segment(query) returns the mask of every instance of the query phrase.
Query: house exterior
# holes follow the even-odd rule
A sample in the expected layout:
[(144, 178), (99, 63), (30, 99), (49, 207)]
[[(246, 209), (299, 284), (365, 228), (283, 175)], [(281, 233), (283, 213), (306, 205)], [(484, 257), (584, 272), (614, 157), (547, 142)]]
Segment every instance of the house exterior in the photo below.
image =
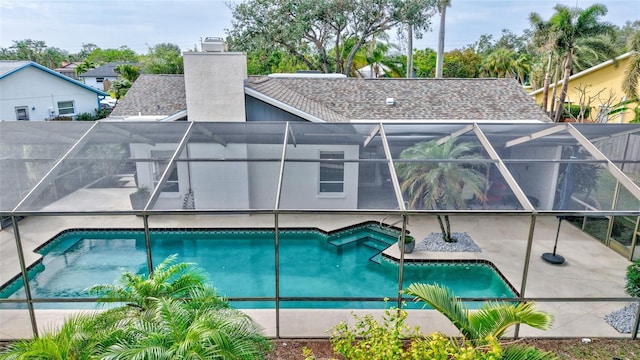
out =
[(192, 121), (292, 121), (327, 122), (408, 121), (516, 121), (549, 122), (548, 118), (514, 79), (375, 79), (347, 78), (338, 74), (276, 74), (268, 76), (246, 76), (246, 55), (239, 53), (220, 53), (193, 52), (184, 54), (185, 75), (142, 75), (118, 104), (111, 116), (120, 119), (133, 119), (137, 116), (155, 117), (166, 120), (181, 111), (188, 111), (188, 119)]
[(25, 120), (36, 121), (51, 120), (59, 116), (67, 116), (72, 118), (78, 114), (87, 112), (92, 113), (97, 109), (101, 108), (100, 101), (109, 95), (105, 92), (95, 89), (36, 63), (28, 61), (0, 61), (0, 120)]
[(108, 91), (110, 87), (110, 83), (118, 79), (118, 75), (116, 74), (114, 70), (116, 66), (126, 64), (132, 64), (125, 62), (111, 62), (94, 69), (88, 71), (79, 75), (79, 76), (85, 84), (93, 88), (103, 91)]
[[(624, 78), (625, 70), (631, 59), (633, 53), (629, 52), (618, 57), (614, 60), (610, 60), (570, 76), (565, 104), (588, 106), (591, 108), (587, 121), (606, 123), (629, 123), (635, 116), (633, 109), (640, 105), (636, 103), (631, 103), (625, 106), (629, 109), (609, 117), (608, 112), (618, 103), (627, 100), (626, 96), (621, 87)], [(543, 89), (541, 88), (529, 93), (534, 97), (536, 104), (543, 104)], [(551, 84), (549, 90), (549, 100), (550, 98), (555, 84)], [(563, 82), (561, 81), (557, 84), (558, 88), (557, 92), (558, 96)]]
[(60, 67), (53, 70), (61, 74), (72, 78), (73, 79), (78, 80), (78, 77), (76, 73), (76, 69), (77, 67), (80, 63), (76, 62), (73, 62), (69, 63), (65, 63)]

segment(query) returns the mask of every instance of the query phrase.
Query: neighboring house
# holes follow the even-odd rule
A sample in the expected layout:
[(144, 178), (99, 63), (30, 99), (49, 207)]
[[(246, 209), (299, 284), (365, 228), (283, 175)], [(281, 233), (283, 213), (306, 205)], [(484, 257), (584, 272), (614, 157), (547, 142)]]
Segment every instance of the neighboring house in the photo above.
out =
[(65, 63), (60, 67), (53, 70), (61, 74), (69, 77), (73, 79), (78, 80), (78, 77), (76, 73), (76, 70), (77, 66), (81, 63), (75, 62), (71, 62), (73, 63)]
[(79, 76), (85, 84), (99, 90), (108, 91), (110, 87), (110, 83), (118, 79), (118, 74), (116, 74), (114, 70), (116, 66), (126, 64), (136, 65), (132, 63), (122, 62), (111, 62), (94, 69), (88, 71), (79, 75)]
[[(635, 115), (633, 109), (637, 107), (639, 103), (632, 103), (625, 106), (629, 109), (616, 115), (608, 115), (614, 105), (626, 100), (626, 96), (621, 87), (624, 77), (625, 70), (631, 59), (632, 51), (618, 57), (614, 60), (610, 60), (575, 74), (570, 77), (565, 103), (568, 104), (591, 108), (588, 120), (596, 122), (627, 123), (633, 119)], [(541, 88), (530, 93), (538, 104), (543, 104), (543, 89)], [(551, 102), (551, 96), (555, 84), (551, 84), (549, 90), (549, 105)], [(557, 83), (557, 96), (559, 96), (563, 81)]]
[(28, 61), (0, 61), (0, 120), (35, 120), (40, 121), (53, 119), (59, 116), (73, 117), (78, 114), (87, 112), (92, 113), (101, 106), (99, 101), (109, 95), (105, 92), (92, 88), (84, 84), (36, 63)]
[(119, 101), (110, 115), (110, 119), (125, 120), (186, 120), (186, 99), (184, 75), (160, 75), (142, 74), (134, 83), (125, 96)]

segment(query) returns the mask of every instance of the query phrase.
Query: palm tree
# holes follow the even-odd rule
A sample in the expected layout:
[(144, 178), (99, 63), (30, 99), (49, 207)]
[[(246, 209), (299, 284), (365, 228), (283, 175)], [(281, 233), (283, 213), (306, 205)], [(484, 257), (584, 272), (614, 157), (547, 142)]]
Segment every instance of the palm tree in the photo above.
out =
[(502, 78), (515, 78), (522, 84), (524, 84), (526, 75), (531, 69), (529, 57), (525, 54), (519, 54), (512, 50), (504, 48), (498, 48), (491, 52), (484, 60), (482, 65), (486, 75)]
[(440, 22), (439, 27), (438, 46), (436, 64), (436, 71), (435, 78), (442, 78), (443, 76), (444, 45), (445, 39), (446, 8), (451, 6), (451, 0), (439, 0), (437, 4), (438, 11), (440, 12)]
[(227, 307), (229, 303), (224, 299), (218, 297), (215, 291), (208, 283), (206, 271), (192, 263), (174, 263), (178, 255), (174, 254), (168, 257), (154, 269), (153, 273), (148, 276), (125, 271), (120, 276), (119, 280), (120, 284), (102, 284), (91, 287), (87, 292), (98, 295), (101, 302), (125, 302), (129, 305), (143, 309), (147, 309), (153, 299), (162, 298), (190, 298), (191, 297), (217, 299), (219, 307)]
[(262, 336), (260, 327), (244, 313), (229, 307), (227, 301), (217, 296), (211, 286), (207, 285), (203, 270), (189, 263), (173, 264), (177, 256), (173, 255), (161, 263), (149, 277), (125, 272), (120, 279), (121, 285), (99, 285), (92, 287), (89, 291), (99, 294), (101, 301), (131, 302), (125, 306), (120, 306), (100, 312), (83, 313), (66, 321), (59, 331), (37, 338), (18, 342), (0, 352), (0, 359), (67, 359), (71, 360), (100, 359), (253, 359), (263, 358), (270, 348), (270, 342)]
[(555, 41), (555, 48), (564, 54), (564, 75), (563, 82), (554, 119), (555, 123), (559, 121), (561, 116), (564, 102), (567, 93), (569, 78), (572, 73), (576, 46), (580, 43), (587, 45), (596, 40), (599, 35), (613, 35), (615, 32), (615, 28), (612, 24), (600, 21), (600, 17), (606, 15), (607, 11), (606, 6), (599, 4), (595, 4), (583, 10), (578, 8), (570, 8), (563, 5), (559, 4), (555, 6), (555, 12), (549, 21)]
[(636, 31), (628, 38), (627, 45), (628, 50), (633, 52), (633, 53), (625, 70), (625, 77), (622, 85), (624, 93), (631, 99), (639, 99), (638, 89), (640, 84), (640, 31)]
[[(396, 163), (396, 171), (401, 183), (401, 188), (410, 198), (409, 207), (414, 208), (440, 209), (462, 208), (466, 205), (463, 196), (463, 189), (471, 192), (478, 199), (483, 200), (487, 182), (485, 176), (480, 170), (484, 165), (472, 166), (458, 162), (452, 162), (447, 160), (474, 159), (481, 159), (479, 146), (469, 142), (458, 143), (453, 139), (439, 145), (435, 140), (427, 142), (420, 142), (402, 151), (399, 159), (406, 160), (417, 160), (421, 162), (403, 161)], [(456, 239), (452, 237), (448, 215), (442, 217), (438, 214), (437, 218), (441, 229), (443, 241), (455, 243)]]
[(139, 316), (131, 317), (121, 328), (116, 337), (116, 341), (98, 348), (103, 359), (122, 360), (131, 359), (261, 359), (270, 348), (270, 342), (262, 336), (260, 327), (247, 315), (235, 309), (228, 308), (220, 309), (217, 303), (207, 300), (197, 299), (187, 302), (171, 298), (153, 298), (149, 304), (149, 308)]
[[(414, 297), (414, 301), (422, 301), (429, 305), (449, 319), (460, 332), (464, 340), (471, 341), (474, 345), (479, 346), (491, 344), (492, 340), (501, 338), (509, 327), (518, 324), (525, 324), (538, 329), (545, 330), (549, 329), (553, 321), (553, 316), (547, 313), (535, 310), (533, 303), (486, 303), (479, 310), (472, 312), (456, 297), (450, 289), (437, 284), (433, 285), (420, 283), (414, 283), (402, 292)], [(507, 345), (504, 350), (503, 359), (550, 359), (555, 358), (553, 354), (541, 352), (535, 349), (518, 347)], [(520, 353), (528, 353), (528, 357), (521, 357)]]

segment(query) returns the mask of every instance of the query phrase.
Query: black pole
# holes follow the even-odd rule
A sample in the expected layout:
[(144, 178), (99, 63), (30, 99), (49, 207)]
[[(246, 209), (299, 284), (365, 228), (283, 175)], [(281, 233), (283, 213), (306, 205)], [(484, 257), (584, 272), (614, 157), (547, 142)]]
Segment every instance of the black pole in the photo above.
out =
[(547, 262), (554, 265), (558, 265), (563, 264), (565, 260), (563, 256), (559, 255), (556, 254), (557, 245), (558, 241), (561, 224), (563, 218), (561, 216), (557, 218), (559, 219), (558, 225), (555, 242), (554, 244), (553, 253), (543, 253), (542, 255), (542, 259)]

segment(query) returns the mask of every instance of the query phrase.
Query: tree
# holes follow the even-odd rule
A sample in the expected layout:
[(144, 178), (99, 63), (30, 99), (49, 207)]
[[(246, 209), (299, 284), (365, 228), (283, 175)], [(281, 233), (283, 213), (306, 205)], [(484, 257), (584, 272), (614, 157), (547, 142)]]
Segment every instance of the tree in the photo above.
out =
[[(172, 255), (167, 258), (154, 269), (153, 273), (148, 276), (125, 271), (120, 275), (119, 284), (103, 284), (94, 286), (89, 289), (89, 293), (98, 295), (101, 302), (126, 302), (138, 308), (147, 309), (152, 298), (187, 298), (197, 296), (202, 298), (204, 293), (208, 299), (216, 292), (206, 284), (207, 277), (204, 270), (192, 263), (174, 263), (178, 255)], [(227, 307), (226, 301), (221, 298), (219, 307)]]
[[(487, 184), (485, 176), (480, 170), (481, 166), (471, 166), (454, 160), (465, 160), (480, 159), (479, 147), (473, 143), (467, 142), (458, 143), (454, 140), (449, 140), (442, 144), (435, 141), (421, 142), (403, 150), (400, 156), (401, 161), (396, 164), (396, 171), (401, 183), (401, 189), (410, 197), (409, 206), (414, 209), (437, 209), (442, 210), (454, 208), (458, 209), (464, 207), (463, 189), (471, 192), (478, 199), (483, 200)], [(452, 237), (448, 215), (442, 216), (438, 215), (437, 219), (441, 229), (443, 241), (455, 243), (456, 239)]]
[[(574, 59), (573, 58), (576, 48), (579, 44), (596, 46), (595, 42), (603, 43), (596, 38), (601, 35), (612, 35), (615, 31), (615, 27), (609, 23), (600, 21), (600, 17), (606, 15), (607, 11), (606, 6), (599, 4), (595, 4), (584, 10), (577, 8), (570, 8), (561, 4), (555, 5), (555, 12), (545, 26), (555, 49), (559, 52), (563, 54), (564, 68), (564, 74), (562, 88), (558, 101), (558, 105), (555, 111), (554, 121), (559, 122), (562, 112), (562, 105), (566, 97), (568, 87), (569, 79), (572, 73)], [(540, 16), (534, 13), (530, 17), (540, 19)]]
[(183, 57), (180, 49), (177, 45), (169, 43), (161, 43), (149, 48), (149, 52), (146, 56), (144, 61), (145, 63), (145, 72), (148, 74), (183, 74), (184, 72)]
[(531, 69), (529, 57), (523, 54), (519, 54), (514, 51), (504, 48), (498, 48), (486, 56), (482, 64), (484, 75), (501, 78), (516, 78), (521, 84), (525, 84), (526, 76)]
[(451, 6), (451, 0), (438, 0), (437, 8), (440, 14), (440, 22), (439, 29), (437, 57), (436, 66), (436, 78), (442, 78), (443, 74), (444, 49), (445, 35), (446, 9), (446, 8)]
[(111, 85), (109, 89), (109, 91), (113, 96), (116, 100), (123, 98), (131, 87), (132, 83), (128, 80), (124, 78), (119, 78), (111, 83)]
[(127, 80), (132, 83), (136, 81), (140, 74), (140, 70), (137, 65), (127, 64), (121, 64), (114, 67), (114, 72), (119, 75), (119, 77)]
[(640, 30), (637, 30), (627, 38), (627, 49), (633, 53), (625, 69), (625, 73), (622, 88), (625, 93), (631, 99), (640, 99), (638, 91), (640, 84)]
[[(139, 61), (139, 57), (134, 51), (130, 49), (126, 46), (123, 46), (118, 49), (106, 49), (96, 48), (88, 54), (85, 60), (96, 64), (100, 65), (111, 62), (124, 62), (135, 63)], [(92, 47), (88, 47), (88, 49)]]
[[(553, 316), (544, 312), (535, 310), (534, 303), (509, 303), (505, 302), (499, 303), (493, 302), (484, 304), (479, 310), (472, 312), (455, 296), (451, 290), (443, 286), (418, 283), (414, 283), (402, 292), (413, 297), (415, 301), (422, 301), (429, 305), (449, 319), (460, 332), (464, 339), (473, 342), (476, 346), (491, 345), (489, 340), (501, 338), (508, 328), (517, 324), (525, 324), (538, 329), (545, 330), (549, 329), (553, 321)], [(530, 348), (512, 347), (515, 345), (506, 345), (502, 359), (549, 359), (554, 358), (554, 354), (544, 353)], [(521, 356), (522, 352), (527, 353), (526, 357)]]
[(247, 0), (231, 6), (233, 18), (230, 34), (234, 50), (247, 50), (267, 47), (272, 48), (279, 48), (293, 55), (311, 69), (349, 74), (352, 68), (353, 60), (360, 48), (375, 35), (396, 27), (400, 24), (412, 24), (416, 27), (427, 29), (434, 0), (378, 0), (374, 1), (354, 0), (345, 1), (341, 0), (320, 1), (308, 0), (285, 0), (276, 2), (265, 0)]
[(261, 333), (259, 326), (244, 313), (229, 307), (225, 299), (218, 297), (213, 288), (209, 285), (202, 269), (187, 263), (174, 264), (175, 256), (171, 256), (157, 266), (153, 274), (147, 277), (126, 272), (121, 275), (121, 285), (96, 285), (91, 291), (99, 294), (101, 301), (130, 301), (130, 304), (116, 307), (104, 311), (81, 313), (67, 320), (59, 331), (48, 333), (38, 338), (20, 341), (0, 350), (0, 359), (181, 359), (262, 359), (270, 348), (270, 343)]

